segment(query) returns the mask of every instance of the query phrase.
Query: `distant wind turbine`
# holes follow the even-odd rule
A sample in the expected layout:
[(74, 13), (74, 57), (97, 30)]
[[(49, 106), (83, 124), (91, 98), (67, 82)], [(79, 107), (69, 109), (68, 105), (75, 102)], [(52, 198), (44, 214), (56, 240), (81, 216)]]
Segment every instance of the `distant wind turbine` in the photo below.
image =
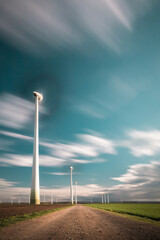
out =
[(109, 193), (107, 193), (107, 199), (109, 205), (110, 202)]
[(75, 204), (77, 204), (77, 182), (75, 182)]
[(72, 179), (72, 172), (73, 168), (71, 165), (70, 170), (70, 199), (72, 205), (73, 203), (73, 192)]
[(103, 202), (103, 193), (102, 195), (102, 204)]

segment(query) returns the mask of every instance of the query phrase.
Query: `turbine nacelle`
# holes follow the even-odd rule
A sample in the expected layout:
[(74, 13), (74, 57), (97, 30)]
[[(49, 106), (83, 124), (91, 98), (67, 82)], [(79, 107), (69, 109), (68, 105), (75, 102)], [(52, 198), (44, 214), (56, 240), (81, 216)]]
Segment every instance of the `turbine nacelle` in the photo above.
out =
[(37, 96), (40, 103), (43, 99), (43, 95), (35, 91), (33, 92), (34, 96)]

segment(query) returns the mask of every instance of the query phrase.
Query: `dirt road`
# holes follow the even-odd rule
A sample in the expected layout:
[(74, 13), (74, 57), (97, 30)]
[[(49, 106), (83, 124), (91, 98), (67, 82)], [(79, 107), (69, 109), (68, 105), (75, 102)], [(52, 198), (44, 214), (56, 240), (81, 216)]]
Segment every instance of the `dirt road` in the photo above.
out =
[(68, 239), (81, 240), (99, 240), (103, 239), (114, 240), (153, 240), (160, 240), (160, 227), (145, 223), (135, 221), (110, 213), (79, 205), (73, 207), (65, 209), (46, 215), (42, 217), (22, 222), (3, 228), (0, 232), (0, 239), (2, 240), (6, 239), (11, 240), (21, 240), (25, 239), (32, 240), (64, 240)]

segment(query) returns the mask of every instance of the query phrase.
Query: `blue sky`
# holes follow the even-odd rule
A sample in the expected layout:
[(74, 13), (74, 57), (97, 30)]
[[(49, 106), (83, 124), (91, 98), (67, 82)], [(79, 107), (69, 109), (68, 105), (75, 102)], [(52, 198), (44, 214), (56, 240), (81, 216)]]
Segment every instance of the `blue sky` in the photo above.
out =
[(23, 201), (27, 201), (30, 190), (33, 147), (34, 103), (33, 89), (42, 92), (45, 100), (40, 105), (40, 175), (41, 195), (45, 194), (49, 201), (53, 187), (54, 199), (65, 200), (69, 199), (69, 165), (74, 167), (74, 181), (79, 182), (77, 191), (80, 199), (88, 199), (92, 196), (99, 199), (103, 193), (109, 192), (112, 200), (120, 200), (121, 196), (126, 200), (160, 200), (159, 188), (160, 150), (160, 96), (159, 43), (160, 35), (159, 24), (160, 18), (159, 14), (160, 6), (157, 0), (112, 1), (106, 0), (94, 1), (88, 0), (80, 1), (76, 0), (62, 1), (27, 1), (14, 0), (11, 4), (8, 0), (0, 3), (1, 12), (0, 19), (0, 48), (1, 52), (0, 85), (0, 181), (1, 201), (17, 200), (20, 194)]

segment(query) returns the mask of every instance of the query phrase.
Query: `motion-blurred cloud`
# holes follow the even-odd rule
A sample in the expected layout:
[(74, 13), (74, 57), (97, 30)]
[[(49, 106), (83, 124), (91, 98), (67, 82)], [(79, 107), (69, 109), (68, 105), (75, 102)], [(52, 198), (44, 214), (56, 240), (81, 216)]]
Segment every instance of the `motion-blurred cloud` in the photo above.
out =
[(0, 7), (1, 11), (0, 18), (0, 28), (2, 36), (9, 42), (30, 52), (39, 52), (43, 49), (39, 47), (42, 46), (57, 48), (84, 46), (87, 41), (88, 37), (94, 39), (99, 43), (107, 46), (115, 51), (119, 52), (121, 39), (124, 32), (131, 32), (135, 21), (138, 17), (149, 9), (148, 4), (150, 0), (144, 1), (111, 0), (113, 1), (107, 0), (88, 0), (78, 1), (80, 0), (57, 1), (27, 0), (29, 1), (21, 0), (7, 0), (0, 2)]
[[(21, 129), (26, 127), (26, 123), (27, 125), (32, 119), (34, 115), (34, 102), (31, 102), (20, 97), (7, 93), (2, 93), (4, 94), (0, 95), (0, 107), (1, 111), (0, 120), (0, 125), (3, 126), (16, 129)], [(45, 111), (43, 107), (40, 107), (40, 111), (44, 113)]]

